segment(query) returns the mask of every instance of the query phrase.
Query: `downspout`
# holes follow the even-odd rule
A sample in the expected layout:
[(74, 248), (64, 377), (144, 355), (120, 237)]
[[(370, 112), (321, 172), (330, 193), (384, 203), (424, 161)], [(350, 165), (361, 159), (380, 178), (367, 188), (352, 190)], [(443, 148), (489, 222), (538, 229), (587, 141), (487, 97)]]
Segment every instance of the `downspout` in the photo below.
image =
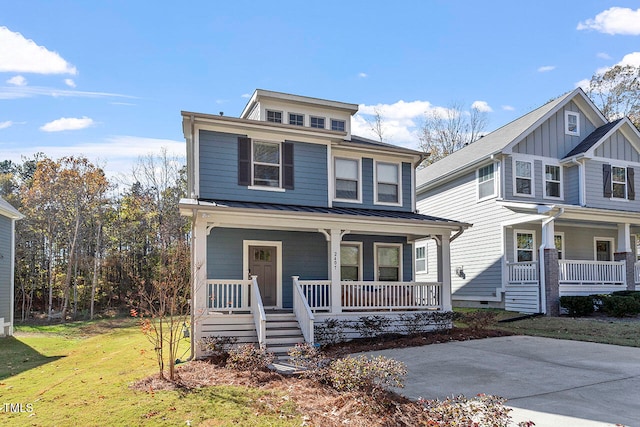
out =
[[(540, 287), (541, 293), (539, 297), (540, 301), (541, 312), (545, 314), (547, 310), (546, 305), (546, 280), (544, 264), (545, 260), (544, 254), (544, 250), (547, 246), (549, 242), (548, 236), (545, 235), (543, 241), (543, 242), (539, 248), (539, 261), (540, 283)], [(554, 215), (542, 221), (542, 231), (546, 234), (545, 228), (549, 223), (554, 221), (564, 213), (564, 208), (560, 207), (558, 212)], [(552, 240), (553, 242), (553, 235)]]
[(464, 232), (465, 228), (465, 227), (460, 226), (458, 229), (458, 231), (449, 239), (450, 243), (452, 242)]

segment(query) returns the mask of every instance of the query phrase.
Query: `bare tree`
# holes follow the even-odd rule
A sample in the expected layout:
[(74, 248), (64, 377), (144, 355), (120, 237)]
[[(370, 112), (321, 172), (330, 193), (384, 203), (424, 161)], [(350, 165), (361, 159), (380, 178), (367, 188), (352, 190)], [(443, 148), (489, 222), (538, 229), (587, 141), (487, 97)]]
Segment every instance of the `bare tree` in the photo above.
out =
[(372, 118), (367, 120), (372, 130), (376, 135), (380, 142), (384, 142), (384, 133), (385, 135), (384, 126), (384, 121), (381, 110), (377, 107), (374, 107), (374, 114)]
[(461, 103), (453, 102), (448, 108), (431, 110), (426, 115), (425, 120), (420, 130), (420, 148), (429, 155), (427, 162), (429, 164), (441, 159), (480, 138), (487, 125), (487, 114), (476, 107), (472, 107), (469, 111), (465, 111)]
[(640, 129), (640, 67), (629, 65), (617, 65), (602, 73), (597, 73), (592, 76), (587, 92), (589, 96), (608, 119), (613, 120), (628, 116), (635, 126)]

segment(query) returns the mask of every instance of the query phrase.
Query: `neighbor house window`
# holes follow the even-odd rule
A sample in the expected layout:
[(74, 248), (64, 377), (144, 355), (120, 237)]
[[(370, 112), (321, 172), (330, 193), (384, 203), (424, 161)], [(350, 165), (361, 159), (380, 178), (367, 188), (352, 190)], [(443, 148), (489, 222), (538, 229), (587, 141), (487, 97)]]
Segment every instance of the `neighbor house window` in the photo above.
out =
[(545, 183), (545, 197), (562, 198), (561, 171), (561, 167), (556, 165), (545, 165), (545, 173), (544, 177)]
[(342, 120), (331, 119), (331, 130), (335, 131), (339, 131), (344, 132), (345, 130), (345, 122), (346, 121)]
[(300, 126), (304, 126), (304, 115), (300, 114), (293, 113), (289, 113), (289, 124), (292, 125)]
[(415, 272), (418, 273), (423, 272), (427, 272), (427, 267), (426, 246), (416, 246), (415, 251)]
[(253, 146), (253, 185), (259, 186), (280, 187), (280, 143), (275, 143), (254, 141)]
[(266, 111), (267, 115), (267, 121), (269, 122), (278, 123), (282, 123), (282, 112), (278, 111), (268, 110)]
[(554, 244), (555, 248), (557, 251), (558, 255), (558, 259), (564, 259), (564, 233), (558, 233), (554, 235)]
[(494, 170), (495, 166), (493, 163), (484, 167), (478, 169), (477, 173), (478, 195), (479, 200), (495, 196), (495, 174)]
[(516, 231), (516, 262), (533, 262), (535, 259), (535, 240), (533, 232), (527, 231)]
[(402, 281), (401, 266), (401, 259), (402, 245), (382, 244), (375, 244), (376, 261), (377, 275), (376, 280), (383, 281)]
[(325, 127), (325, 118), (321, 117), (317, 117), (311, 116), (310, 121), (310, 127), (315, 128), (324, 129)]
[(565, 113), (565, 133), (568, 135), (579, 136), (580, 132), (579, 123), (579, 113), (575, 112), (567, 111)]
[(533, 196), (533, 162), (529, 161), (515, 160), (515, 194), (520, 195)]
[(359, 184), (359, 178), (360, 174), (359, 169), (359, 161), (354, 159), (335, 158), (335, 198), (338, 199), (358, 201), (360, 199)]
[(400, 169), (398, 164), (394, 164), (378, 162), (376, 164), (376, 193), (377, 195), (376, 200), (380, 203), (390, 203), (395, 204), (399, 203), (399, 184), (400, 180), (399, 173)]
[(362, 258), (361, 243), (343, 243), (340, 248), (341, 264), (341, 280), (357, 281), (361, 280), (361, 262)]

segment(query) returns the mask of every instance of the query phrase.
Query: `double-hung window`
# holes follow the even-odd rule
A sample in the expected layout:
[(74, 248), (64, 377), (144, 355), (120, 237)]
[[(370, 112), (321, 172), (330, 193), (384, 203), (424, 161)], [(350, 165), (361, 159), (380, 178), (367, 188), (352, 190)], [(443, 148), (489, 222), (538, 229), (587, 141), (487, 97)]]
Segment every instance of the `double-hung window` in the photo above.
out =
[(495, 196), (496, 191), (495, 190), (496, 187), (495, 182), (495, 166), (493, 163), (478, 169), (477, 173), (478, 195), (478, 200), (481, 200)]
[(282, 113), (281, 111), (267, 110), (266, 112), (267, 118), (267, 122), (280, 123), (282, 123)]
[(527, 231), (516, 231), (516, 262), (533, 262), (535, 259), (535, 238), (533, 232)]
[(556, 233), (554, 236), (554, 244), (555, 248), (557, 251), (558, 255), (558, 259), (562, 260), (564, 257), (565, 250), (564, 249), (564, 233)]
[(560, 166), (556, 165), (550, 165), (548, 164), (544, 166), (545, 170), (544, 178), (545, 182), (545, 197), (550, 198), (562, 198), (562, 170)]
[(292, 125), (300, 126), (304, 126), (304, 115), (302, 114), (293, 113), (289, 113), (289, 124)]
[(634, 168), (630, 167), (618, 166), (607, 164), (603, 164), (603, 183), (604, 197), (607, 198), (635, 200), (635, 177)]
[(339, 131), (344, 132), (345, 130), (345, 121), (343, 120), (331, 119), (331, 130), (334, 131)]
[(379, 203), (383, 203), (396, 204), (400, 203), (399, 187), (400, 179), (400, 168), (398, 164), (378, 162), (376, 164), (376, 201)]
[(359, 161), (355, 159), (335, 158), (335, 198), (337, 199), (353, 201), (360, 201), (360, 196), (359, 184), (360, 172)]
[(325, 127), (325, 118), (321, 117), (310, 116), (310, 127), (315, 128), (324, 129)]
[(375, 245), (377, 275), (376, 280), (383, 281), (402, 281), (402, 264), (401, 260), (402, 248), (401, 244), (376, 244)]
[(427, 272), (427, 255), (426, 246), (423, 244), (415, 247), (415, 273), (422, 273)]
[(341, 280), (359, 281), (362, 280), (362, 271), (361, 267), (362, 261), (362, 249), (361, 251), (362, 244), (358, 242), (352, 243), (342, 243), (340, 248), (341, 272)]
[(614, 166), (611, 168), (612, 172), (612, 197), (625, 199), (627, 197), (627, 193), (626, 189), (627, 185), (626, 175), (627, 175), (625, 167), (618, 167)]
[(533, 161), (515, 160), (515, 189), (514, 193), (517, 195), (532, 196), (534, 195), (533, 188)]
[(253, 184), (259, 186), (280, 187), (280, 166), (281, 162), (280, 151), (280, 143), (254, 141), (253, 146)]
[(580, 116), (578, 112), (566, 111), (565, 114), (565, 134), (575, 136), (580, 136), (580, 119), (579, 121)]

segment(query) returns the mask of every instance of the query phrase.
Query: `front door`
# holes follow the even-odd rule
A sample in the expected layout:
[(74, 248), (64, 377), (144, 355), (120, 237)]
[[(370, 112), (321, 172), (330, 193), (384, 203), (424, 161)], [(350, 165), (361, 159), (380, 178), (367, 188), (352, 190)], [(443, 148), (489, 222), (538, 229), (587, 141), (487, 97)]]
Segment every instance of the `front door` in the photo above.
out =
[(612, 240), (605, 240), (595, 239), (595, 249), (596, 261), (612, 261)]
[(258, 276), (257, 279), (259, 288), (264, 306), (272, 307), (277, 305), (277, 258), (276, 260), (277, 251), (276, 247), (268, 246), (249, 246), (249, 274)]

